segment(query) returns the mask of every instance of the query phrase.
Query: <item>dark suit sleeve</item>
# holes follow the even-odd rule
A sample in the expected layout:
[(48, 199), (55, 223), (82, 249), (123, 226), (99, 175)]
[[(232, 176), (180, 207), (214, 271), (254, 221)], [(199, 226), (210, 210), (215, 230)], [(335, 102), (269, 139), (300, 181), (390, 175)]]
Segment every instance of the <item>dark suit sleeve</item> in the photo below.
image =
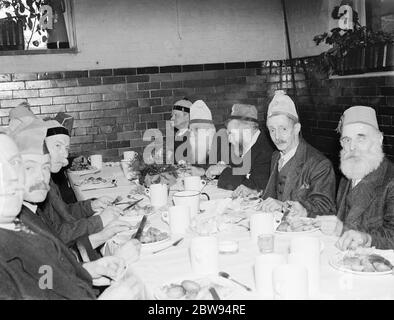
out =
[(0, 262), (0, 300), (19, 300), (24, 298), (21, 294), (18, 289), (18, 286), (16, 282), (12, 277), (5, 263), (4, 264)]
[(93, 217), (77, 219), (74, 221), (70, 221), (64, 222), (57, 224), (53, 224), (52, 226), (54, 230), (61, 240), (68, 246), (72, 245), (78, 238), (99, 232), (103, 229), (103, 224), (100, 216), (91, 216)]
[(84, 201), (80, 201), (73, 203), (67, 205), (70, 213), (73, 217), (78, 218), (86, 218), (91, 217), (94, 213), (91, 206), (91, 201), (93, 200), (86, 200)]
[(388, 188), (387, 195), (384, 199), (385, 202), (384, 207), (385, 208), (383, 220), (383, 224), (379, 227), (368, 230), (368, 233), (372, 236), (372, 241), (371, 245), (379, 249), (394, 249), (394, 183), (391, 183)]
[(335, 179), (335, 174), (331, 162), (327, 159), (319, 162), (311, 171), (309, 190), (300, 190), (296, 195), (294, 200), (300, 202), (308, 212), (308, 217), (316, 217), (316, 215), (331, 215), (336, 214), (335, 195), (335, 190), (336, 186)]

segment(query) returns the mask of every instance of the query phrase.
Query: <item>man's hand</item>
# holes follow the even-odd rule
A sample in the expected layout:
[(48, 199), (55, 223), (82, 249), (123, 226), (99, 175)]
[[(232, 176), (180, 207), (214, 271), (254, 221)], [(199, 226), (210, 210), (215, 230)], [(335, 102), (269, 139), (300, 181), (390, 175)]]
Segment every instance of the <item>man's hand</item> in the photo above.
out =
[(286, 201), (286, 203), (290, 205), (290, 211), (288, 216), (291, 217), (307, 217), (307, 210), (297, 201)]
[(115, 248), (114, 256), (119, 257), (125, 260), (127, 264), (129, 264), (135, 262), (139, 259), (141, 250), (141, 243), (136, 239), (131, 239), (118, 248), (116, 250)]
[(234, 190), (232, 194), (232, 198), (245, 197), (252, 195), (257, 195), (258, 193), (258, 191), (247, 187), (245, 185), (241, 184)]
[(354, 230), (348, 230), (344, 232), (344, 233), (339, 239), (335, 245), (336, 245), (336, 247), (343, 251), (350, 249), (353, 250), (357, 248), (358, 247), (367, 247), (371, 246), (371, 243), (372, 239), (370, 235), (366, 233)]
[(228, 168), (228, 165), (221, 164), (217, 164), (209, 167), (206, 171), (206, 176), (211, 179), (216, 176), (220, 175), (227, 166)]
[(260, 211), (261, 210), (265, 212), (268, 212), (281, 211), (283, 204), (284, 203), (280, 201), (269, 197), (261, 203)]
[(125, 221), (117, 219), (110, 222), (104, 229), (97, 233), (90, 235), (89, 238), (91, 244), (94, 249), (101, 245), (118, 233), (121, 232), (129, 230), (132, 226), (131, 224)]
[(118, 219), (120, 215), (121, 211), (121, 210), (113, 206), (112, 207), (108, 207), (102, 211), (99, 215), (101, 217), (104, 228), (112, 221)]
[(100, 300), (140, 300), (144, 299), (144, 287), (140, 280), (139, 280), (133, 275), (131, 275), (119, 282), (115, 282), (102, 293), (98, 298)]
[(103, 196), (99, 198), (98, 199), (91, 201), (91, 207), (94, 212), (102, 211), (103, 210), (108, 207), (112, 203), (114, 199), (111, 198), (107, 196)]
[[(92, 262), (88, 262), (83, 264), (83, 266), (88, 272), (91, 276), (93, 280), (98, 280), (102, 278), (108, 278), (113, 280), (117, 280), (117, 279), (124, 271), (126, 267), (125, 260), (121, 258), (113, 256), (104, 257), (99, 259)], [(105, 282), (99, 281), (103, 284)]]

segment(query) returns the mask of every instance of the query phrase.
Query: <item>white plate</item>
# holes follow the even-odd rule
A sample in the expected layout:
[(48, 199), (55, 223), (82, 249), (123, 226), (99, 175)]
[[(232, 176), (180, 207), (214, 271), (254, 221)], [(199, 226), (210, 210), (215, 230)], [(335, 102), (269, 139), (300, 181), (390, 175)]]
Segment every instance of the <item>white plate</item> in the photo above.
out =
[[(309, 230), (299, 231), (280, 231), (276, 230), (275, 233), (282, 234), (303, 234), (315, 232), (321, 229), (319, 228), (321, 227), (315, 227)], [(298, 219), (302, 220), (313, 220), (315, 219), (311, 218), (310, 218), (303, 217)], [(279, 225), (278, 226), (279, 228)]]
[(94, 174), (100, 172), (100, 170), (94, 167), (92, 169), (80, 170), (76, 171), (68, 170), (69, 173), (77, 175), (83, 175)]
[(179, 277), (171, 281), (167, 281), (162, 284), (155, 289), (153, 293), (154, 298), (158, 300), (189, 300), (184, 296), (177, 299), (168, 296), (164, 290), (164, 287), (172, 284), (176, 284), (180, 285), (184, 280), (189, 280), (199, 283), (202, 289), (192, 300), (198, 299), (199, 300), (213, 300), (213, 298), (209, 291), (209, 287), (214, 286), (220, 298), (226, 300), (232, 299), (233, 295), (244, 289), (238, 287), (233, 283), (225, 278), (214, 275), (212, 276), (205, 276)]
[(85, 191), (102, 189), (111, 188), (117, 187), (117, 185), (111, 182), (109, 182), (105, 183), (91, 184), (86, 184), (78, 186), (76, 184), (76, 186), (80, 188), (81, 191)]
[[(333, 268), (343, 272), (359, 275), (366, 276), (374, 276), (389, 275), (393, 274), (393, 270), (381, 272), (369, 272), (357, 271), (353, 270), (346, 266), (341, 263), (341, 261), (346, 253), (347, 252), (338, 252), (329, 259), (329, 263)], [(380, 252), (379, 255), (383, 256)], [(389, 262), (393, 263), (392, 261)]]
[[(164, 239), (159, 241), (148, 243), (141, 243), (142, 247), (145, 247), (154, 246), (167, 242), (171, 239), (171, 237), (167, 231), (162, 231), (164, 230), (158, 229), (162, 232), (166, 232), (168, 236)], [(131, 230), (121, 232), (117, 234), (113, 237), (113, 240), (118, 243), (117, 237), (121, 238), (120, 239), (124, 236), (128, 236), (131, 238), (136, 233), (137, 229), (136, 228)], [(151, 226), (146, 225), (146, 230), (148, 230)]]

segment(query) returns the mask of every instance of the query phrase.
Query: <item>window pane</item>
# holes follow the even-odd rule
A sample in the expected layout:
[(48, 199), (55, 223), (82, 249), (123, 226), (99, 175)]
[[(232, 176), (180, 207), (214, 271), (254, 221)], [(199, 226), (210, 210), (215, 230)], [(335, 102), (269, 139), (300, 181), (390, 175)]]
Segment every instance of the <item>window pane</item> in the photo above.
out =
[(71, 48), (75, 47), (73, 23), (73, 16), (71, 0), (18, 0), (14, 1), (0, 0), (0, 51), (11, 50), (27, 50), (48, 49)]

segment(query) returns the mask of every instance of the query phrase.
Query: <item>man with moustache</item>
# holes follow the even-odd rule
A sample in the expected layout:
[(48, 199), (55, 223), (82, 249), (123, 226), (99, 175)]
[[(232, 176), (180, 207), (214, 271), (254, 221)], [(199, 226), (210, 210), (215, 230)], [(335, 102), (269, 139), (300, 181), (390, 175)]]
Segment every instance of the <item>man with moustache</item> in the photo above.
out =
[[(70, 204), (66, 204), (62, 199), (59, 188), (51, 179), (49, 184), (50, 188), (48, 195), (44, 202), (39, 204), (39, 215), (48, 226), (55, 231), (56, 235), (68, 246), (74, 245), (77, 240), (84, 246), (91, 260), (97, 259), (99, 257), (93, 249), (96, 248), (104, 243), (117, 233), (130, 229), (130, 224), (124, 221), (118, 220), (119, 210), (113, 207), (107, 207), (103, 202), (107, 197), (103, 199), (82, 201)], [(47, 133), (45, 139), (45, 144), (49, 151), (51, 164), (51, 173), (58, 173), (62, 167), (68, 165), (68, 153), (70, 142), (69, 131), (53, 119), (42, 123), (47, 127)], [(93, 214), (98, 211), (101, 212), (98, 216)]]
[(270, 161), (272, 153), (272, 148), (263, 131), (259, 130), (258, 113), (256, 107), (252, 105), (242, 104), (234, 104), (232, 108), (232, 112), (227, 122), (227, 128), (228, 140), (232, 146), (230, 164), (219, 163), (209, 167), (206, 172), (207, 177), (211, 178), (215, 176), (219, 176), (218, 183), (218, 187), (229, 190), (233, 190), (233, 197), (247, 196), (252, 194), (256, 194), (265, 189), (269, 174)]
[(345, 111), (340, 121), (338, 129), (341, 134), (340, 142), (342, 147), (340, 155), (341, 161), (340, 168), (345, 177), (341, 179), (337, 196), (338, 218), (343, 224), (342, 234), (336, 246), (342, 250), (353, 249), (360, 246), (365, 247), (373, 246), (379, 249), (394, 249), (394, 166), (384, 155), (382, 147), (383, 135), (379, 130), (375, 109), (364, 106), (354, 106)]
[(318, 215), (332, 215), (336, 213), (335, 202), (335, 175), (331, 163), (326, 157), (300, 137), (301, 127), (294, 103), (282, 90), (277, 90), (269, 106), (267, 114), (267, 125), (271, 138), (278, 150), (274, 152), (272, 156), (270, 177), (263, 195), (263, 201), (261, 209), (268, 212), (290, 210), (290, 216), (303, 216), (314, 217)]
[[(23, 139), (21, 157), (15, 144), (6, 134), (0, 133), (0, 274), (0, 299), (95, 299), (96, 295), (92, 287), (92, 280), (110, 284), (105, 279), (114, 279), (121, 273), (125, 265), (124, 259), (114, 257), (108, 257), (82, 265), (78, 263), (73, 255), (64, 244), (51, 233), (36, 215), (36, 204), (46, 197), (50, 172), (49, 156), (43, 145), (43, 141), (46, 132), (45, 128), (33, 124), (26, 128), (19, 138)], [(123, 281), (114, 283), (103, 292), (99, 299), (140, 298), (142, 293), (140, 283), (132, 276)], [(26, 184), (24, 181), (23, 166), (27, 169)], [(23, 197), (26, 199), (22, 207)], [(44, 275), (49, 276), (43, 280)]]

